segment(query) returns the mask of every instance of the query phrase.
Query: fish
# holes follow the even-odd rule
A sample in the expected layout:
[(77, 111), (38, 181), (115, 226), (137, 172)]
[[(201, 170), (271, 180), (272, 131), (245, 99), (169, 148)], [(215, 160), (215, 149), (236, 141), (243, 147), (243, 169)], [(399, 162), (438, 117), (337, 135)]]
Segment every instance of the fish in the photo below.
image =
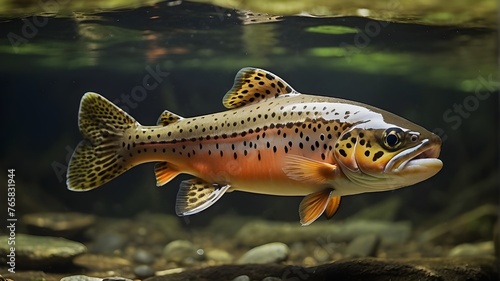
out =
[(233, 86), (222, 98), (226, 111), (186, 118), (166, 110), (160, 116), (155, 126), (141, 125), (127, 113), (101, 95), (91, 92), (85, 93), (81, 99), (79, 111), (79, 129), (83, 137), (73, 153), (67, 169), (67, 188), (73, 191), (87, 191), (106, 184), (126, 171), (142, 163), (155, 162), (156, 186), (163, 186), (181, 173), (192, 175), (192, 179), (182, 181), (176, 197), (175, 211), (178, 216), (187, 216), (201, 212), (215, 203), (226, 193), (236, 191), (282, 196), (304, 196), (299, 206), (300, 224), (309, 225), (323, 214), (329, 219), (337, 212), (342, 196), (391, 190), (412, 185), (430, 178), (440, 171), (443, 165), (440, 159), (441, 141), (439, 136), (395, 114), (355, 101), (300, 93), (275, 74), (262, 69), (247, 67), (237, 73)]

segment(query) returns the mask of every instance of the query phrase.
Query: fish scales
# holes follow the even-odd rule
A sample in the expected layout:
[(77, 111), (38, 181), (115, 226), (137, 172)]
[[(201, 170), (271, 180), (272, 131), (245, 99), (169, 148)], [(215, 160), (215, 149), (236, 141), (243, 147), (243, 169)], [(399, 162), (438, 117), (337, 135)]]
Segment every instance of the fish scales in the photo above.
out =
[(225, 96), (223, 102), (228, 111), (189, 118), (184, 118), (168, 111), (161, 114), (157, 126), (143, 126), (100, 95), (89, 93), (84, 96), (80, 108), (80, 128), (84, 138), (75, 151), (68, 169), (68, 188), (78, 191), (90, 190), (107, 182), (129, 169), (141, 163), (156, 162), (155, 172), (158, 186), (165, 184), (180, 173), (192, 174), (195, 178), (181, 183), (176, 204), (176, 212), (180, 215), (189, 215), (200, 212), (214, 203), (226, 192), (237, 190), (262, 194), (306, 196), (300, 205), (299, 214), (303, 225), (310, 224), (324, 212), (329, 219), (339, 206), (340, 196), (368, 192), (388, 190), (413, 184), (436, 174), (443, 164), (438, 158), (441, 142), (437, 136), (401, 117), (365, 104), (336, 98), (300, 94), (279, 77), (267, 71), (246, 67), (237, 74), (233, 87)]

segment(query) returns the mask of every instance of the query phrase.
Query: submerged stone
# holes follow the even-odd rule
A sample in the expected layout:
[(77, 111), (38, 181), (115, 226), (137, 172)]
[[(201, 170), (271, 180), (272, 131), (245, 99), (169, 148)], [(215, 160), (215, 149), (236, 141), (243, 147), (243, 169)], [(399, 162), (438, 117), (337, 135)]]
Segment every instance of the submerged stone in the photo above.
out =
[[(53, 267), (66, 266), (72, 263), (74, 258), (86, 252), (87, 248), (83, 244), (62, 238), (42, 236), (35, 236), (23, 234), (17, 234), (15, 238), (15, 254), (16, 266), (20, 268), (33, 269), (45, 269), (48, 267)], [(10, 252), (10, 246), (6, 243), (0, 243), (0, 261), (3, 265), (7, 260), (7, 256)], [(0, 241), (7, 241), (8, 236), (0, 236)]]
[(238, 261), (239, 264), (257, 264), (274, 263), (283, 261), (287, 259), (289, 253), (289, 249), (287, 245), (283, 243), (279, 242), (273, 242), (275, 243), (270, 243), (259, 246), (252, 249), (245, 253)]
[(204, 257), (204, 251), (200, 249), (194, 245), (189, 241), (185, 240), (175, 240), (166, 245), (163, 251), (163, 256), (166, 260), (175, 262), (180, 263), (191, 263), (197, 260), (202, 260)]
[(29, 232), (35, 235), (43, 235), (58, 236), (68, 238), (70, 238), (80, 234), (95, 223), (95, 216), (91, 215), (73, 212), (65, 213), (59, 213), (49, 212), (47, 213), (36, 213), (24, 215), (22, 219), (23, 223), (26, 225)]

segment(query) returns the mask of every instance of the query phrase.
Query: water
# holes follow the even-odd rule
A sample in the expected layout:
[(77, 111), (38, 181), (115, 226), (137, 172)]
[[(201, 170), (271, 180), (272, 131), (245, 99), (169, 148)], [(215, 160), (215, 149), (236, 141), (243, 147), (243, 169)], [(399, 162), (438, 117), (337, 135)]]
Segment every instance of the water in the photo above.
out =
[[(386, 203), (385, 212), (371, 214), (370, 218), (412, 222), (416, 228), (424, 229), (452, 219), (481, 206), (498, 206), (498, 143), (498, 109), (497, 28), (492, 24), (436, 25), (383, 21), (351, 16), (340, 17), (274, 16), (258, 15), (205, 4), (186, 2), (161, 2), (152, 6), (96, 12), (62, 13), (58, 16), (5, 18), (0, 23), (0, 83), (3, 89), (2, 113), (4, 128), (2, 163), (4, 170), (15, 167), (17, 184), (16, 199), (18, 217), (26, 213), (75, 211), (103, 216), (129, 218), (143, 212), (174, 214), (175, 194), (183, 175), (160, 189), (156, 189), (152, 164), (138, 167), (93, 192), (77, 193), (66, 190), (64, 175), (69, 155), (81, 138), (77, 125), (77, 112), (81, 96), (88, 91), (100, 93), (126, 110), (142, 124), (154, 124), (162, 111), (167, 109), (184, 116), (194, 116), (224, 110), (220, 100), (233, 83), (234, 76), (241, 67), (254, 66), (270, 70), (284, 79), (300, 92), (344, 98), (380, 107), (409, 119), (439, 134), (443, 140), (442, 155), (444, 168), (438, 175), (417, 185), (395, 191), (345, 197), (335, 218), (341, 221), (359, 212), (370, 213), (372, 206)], [(299, 198), (276, 197), (243, 193), (227, 194), (213, 206), (198, 215), (180, 221), (186, 229), (204, 229), (215, 218), (230, 214), (247, 219), (254, 218), (297, 223)], [(469, 242), (489, 240), (493, 220), (487, 219), (481, 230), (474, 232)]]

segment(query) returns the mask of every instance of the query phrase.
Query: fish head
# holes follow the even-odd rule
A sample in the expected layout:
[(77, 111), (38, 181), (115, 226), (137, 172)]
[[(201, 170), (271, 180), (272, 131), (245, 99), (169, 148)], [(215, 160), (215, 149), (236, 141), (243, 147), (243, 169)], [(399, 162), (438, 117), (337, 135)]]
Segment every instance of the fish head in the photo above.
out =
[(385, 123), (381, 125), (373, 126), (362, 124), (352, 127), (339, 137), (335, 145), (334, 156), (342, 171), (350, 181), (373, 191), (389, 190), (405, 186), (409, 186), (427, 179), (439, 172), (443, 165), (441, 160), (437, 159), (441, 149), (441, 139), (436, 135), (415, 124), (404, 127)]

